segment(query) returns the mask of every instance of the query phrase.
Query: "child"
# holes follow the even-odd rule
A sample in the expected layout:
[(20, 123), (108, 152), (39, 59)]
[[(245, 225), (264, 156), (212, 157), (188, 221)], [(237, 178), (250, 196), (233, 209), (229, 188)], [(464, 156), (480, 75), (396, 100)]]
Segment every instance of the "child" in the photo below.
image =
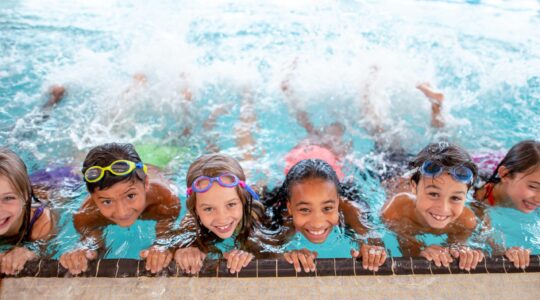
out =
[(10, 245), (10, 250), (0, 253), (0, 269), (1, 273), (9, 275), (15, 275), (23, 269), (26, 262), (37, 258), (37, 254), (30, 248), (30, 242), (34, 242), (47, 239), (52, 232), (54, 224), (52, 215), (48, 207), (46, 202), (39, 201), (34, 195), (24, 162), (13, 152), (4, 148), (0, 148), (0, 236), (1, 246)]
[[(319, 159), (307, 159), (299, 162), (292, 167), (288, 173), (284, 182), (276, 195), (270, 197), (265, 201), (265, 205), (274, 210), (272, 214), (277, 221), (283, 228), (283, 235), (285, 240), (290, 240), (296, 231), (302, 233), (310, 242), (319, 244), (325, 241), (335, 226), (343, 226), (347, 225), (360, 235), (368, 234), (368, 228), (361, 222), (362, 212), (357, 204), (346, 198), (336, 172), (329, 163)], [(383, 247), (359, 242), (359, 251), (351, 250), (352, 257), (362, 257), (364, 269), (377, 271), (379, 266), (383, 264), (386, 258), (386, 253)], [(297, 272), (302, 272), (302, 266), (305, 272), (315, 271), (315, 260), (318, 254), (305, 249), (287, 252), (284, 256), (289, 263), (293, 264)]]
[(75, 229), (81, 234), (83, 247), (61, 255), (60, 263), (74, 275), (86, 271), (88, 260), (96, 259), (98, 250), (104, 247), (104, 241), (102, 236), (104, 227), (115, 224), (122, 227), (128, 227), (134, 224), (137, 219), (150, 220), (157, 220), (156, 233), (157, 239), (155, 245), (141, 252), (141, 257), (146, 260), (146, 269), (156, 274), (169, 264), (172, 259), (172, 252), (165, 247), (171, 232), (171, 228), (179, 214), (180, 210), (179, 200), (171, 191), (158, 173), (148, 174), (152, 170), (142, 163), (132, 144), (109, 143), (95, 147), (88, 154), (83, 164), (82, 172), (90, 195), (84, 202), (79, 210), (73, 217)]
[(221, 154), (209, 154), (200, 157), (192, 163), (188, 170), (186, 178), (188, 188), (187, 192), (188, 196), (186, 203), (188, 213), (182, 221), (180, 237), (193, 232), (191, 238), (185, 240), (175, 254), (175, 260), (177, 264), (184, 272), (194, 274), (198, 273), (202, 267), (202, 263), (208, 253), (222, 253), (227, 262), (227, 266), (231, 273), (237, 273), (255, 257), (262, 257), (262, 244), (265, 243), (263, 206), (258, 201), (258, 197), (251, 187), (245, 183), (246, 179), (243, 169), (235, 159), (227, 155)]
[[(540, 207), (540, 142), (533, 140), (525, 140), (514, 145), (500, 162), (484, 185), (476, 189), (474, 196), (477, 201), (484, 205), (477, 205), (480, 215), (484, 217), (484, 208), (487, 206), (493, 206), (510, 207), (525, 213), (531, 213)], [(529, 258), (530, 250), (519, 247), (511, 247), (505, 251), (505, 255), (518, 267), (524, 268), (529, 265)]]
[[(429, 144), (413, 160), (410, 180), (411, 192), (399, 193), (387, 202), (382, 210), (382, 218), (388, 228), (397, 234), (401, 251), (404, 256), (421, 256), (435, 262), (436, 266), (444, 265), (446, 268), (454, 258), (459, 259), (459, 268), (467, 270), (474, 269), (478, 263), (483, 260), (484, 254), (479, 250), (474, 250), (466, 247), (466, 241), (472, 233), (477, 224), (473, 211), (465, 205), (467, 194), (477, 176), (477, 168), (466, 151), (457, 146), (444, 142)], [(447, 235), (448, 246), (430, 245), (425, 245), (415, 237), (421, 234)]]

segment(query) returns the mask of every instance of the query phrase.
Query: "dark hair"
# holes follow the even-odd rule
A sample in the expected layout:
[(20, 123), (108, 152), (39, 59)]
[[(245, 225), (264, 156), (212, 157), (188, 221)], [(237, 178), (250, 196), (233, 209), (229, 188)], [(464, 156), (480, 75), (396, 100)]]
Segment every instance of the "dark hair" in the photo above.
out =
[(501, 179), (498, 174), (498, 169), (502, 166), (506, 167), (509, 171), (508, 175), (513, 176), (517, 173), (532, 173), (536, 168), (540, 167), (540, 141), (530, 140), (524, 140), (514, 145), (499, 164), (487, 182), (498, 183)]
[(277, 227), (283, 225), (283, 215), (287, 208), (286, 204), (290, 200), (292, 187), (297, 184), (309, 179), (320, 179), (331, 182), (335, 185), (338, 195), (342, 195), (342, 188), (336, 173), (334, 169), (326, 162), (320, 159), (306, 159), (298, 162), (288, 172), (284, 181), (281, 186), (269, 192), (265, 192), (262, 200), (267, 209), (268, 213), (271, 217), (273, 221), (272, 227), (276, 228)]
[[(98, 166), (105, 167), (110, 165), (113, 162), (117, 160), (127, 160), (136, 163), (141, 162), (141, 160), (133, 145), (128, 143), (109, 143), (97, 146), (90, 150), (84, 161), (82, 171), (83, 175), (89, 167)], [(103, 190), (109, 188), (117, 183), (124, 181), (132, 181), (137, 180), (144, 181), (146, 175), (142, 169), (137, 169), (133, 172), (123, 176), (117, 176), (106, 172), (101, 180), (92, 183), (86, 182), (86, 186), (89, 192), (92, 193), (97, 189)]]
[[(446, 142), (436, 142), (428, 145), (417, 154), (410, 164), (410, 168), (420, 168), (425, 161), (433, 161), (439, 163), (445, 167), (462, 166), (469, 168), (473, 173), (473, 182), (467, 185), (469, 189), (475, 181), (478, 175), (478, 169), (468, 152), (457, 145)], [(412, 175), (411, 180), (417, 184), (418, 184), (422, 173), (418, 170)]]
[[(187, 187), (191, 186), (194, 180), (201, 176), (215, 177), (223, 173), (231, 173), (235, 175), (242, 181), (246, 181), (246, 177), (244, 172), (238, 161), (229, 155), (221, 154), (208, 154), (197, 158), (189, 167), (186, 177)], [(240, 230), (236, 239), (240, 248), (243, 248), (250, 238), (252, 237), (255, 230), (264, 230), (261, 223), (265, 223), (264, 216), (264, 209), (261, 203), (254, 200), (252, 196), (246, 189), (236, 186), (235, 189), (242, 203), (243, 209), (243, 216)], [(201, 224), (196, 212), (197, 193), (193, 193), (186, 199), (186, 206), (188, 210), (196, 219), (196, 233), (195, 242), (199, 248), (204, 252), (215, 251), (214, 246), (215, 242), (221, 239)]]

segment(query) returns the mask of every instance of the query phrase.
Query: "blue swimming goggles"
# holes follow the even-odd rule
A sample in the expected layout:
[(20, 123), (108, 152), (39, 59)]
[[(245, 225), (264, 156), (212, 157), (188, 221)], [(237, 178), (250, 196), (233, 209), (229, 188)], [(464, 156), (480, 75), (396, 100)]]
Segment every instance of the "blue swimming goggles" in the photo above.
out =
[(420, 173), (424, 176), (434, 178), (440, 176), (445, 169), (453, 178), (455, 180), (461, 183), (472, 184), (473, 180), (473, 172), (470, 168), (463, 166), (459, 166), (447, 167), (438, 162), (434, 161), (425, 161), (419, 169)]
[(252, 188), (243, 181), (241, 180), (235, 175), (231, 173), (223, 173), (216, 177), (201, 176), (195, 179), (192, 184), (187, 190), (187, 195), (190, 196), (194, 192), (203, 193), (209, 190), (212, 186), (213, 182), (217, 182), (220, 186), (230, 188), (240, 185), (240, 186), (248, 191), (255, 200), (259, 200), (258, 196)]

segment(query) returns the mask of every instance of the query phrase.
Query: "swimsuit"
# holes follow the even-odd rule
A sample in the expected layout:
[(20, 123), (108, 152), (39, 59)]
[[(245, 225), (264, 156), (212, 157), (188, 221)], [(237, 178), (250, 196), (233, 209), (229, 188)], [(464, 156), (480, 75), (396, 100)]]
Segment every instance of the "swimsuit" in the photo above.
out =
[(492, 183), (488, 183), (485, 185), (486, 191), (484, 197), (484, 199), (487, 199), (490, 206), (494, 206), (495, 204), (495, 199), (493, 194), (494, 184)]
[(43, 213), (46, 207), (47, 207), (47, 203), (42, 203), (35, 211), (33, 216), (31, 220), (30, 221), (27, 231), (27, 234), (30, 234), (33, 226), (34, 224), (39, 218)]

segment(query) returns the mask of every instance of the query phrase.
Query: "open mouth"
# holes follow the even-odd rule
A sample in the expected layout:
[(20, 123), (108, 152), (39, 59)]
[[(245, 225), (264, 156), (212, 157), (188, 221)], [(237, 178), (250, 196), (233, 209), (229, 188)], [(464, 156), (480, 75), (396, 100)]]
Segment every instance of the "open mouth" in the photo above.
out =
[(449, 218), (451, 217), (447, 215), (445, 215), (447, 216), (435, 214), (433, 213), (429, 213), (431, 217), (437, 221), (441, 222), (445, 221)]
[(531, 201), (525, 200), (522, 201), (524, 206), (527, 210), (534, 210), (540, 206), (540, 203), (536, 203)]
[(214, 226), (217, 230), (218, 232), (223, 234), (226, 233), (230, 232), (232, 230), (234, 221), (228, 224), (223, 226)]
[(316, 230), (310, 229), (305, 229), (305, 231), (307, 234), (309, 239), (312, 240), (320, 240), (325, 238), (329, 232), (329, 228), (325, 228), (325, 229)]
[(11, 218), (12, 217), (6, 217), (2, 219), (0, 219), (0, 228), (1, 228), (7, 225), (8, 223), (9, 225), (9, 222)]

